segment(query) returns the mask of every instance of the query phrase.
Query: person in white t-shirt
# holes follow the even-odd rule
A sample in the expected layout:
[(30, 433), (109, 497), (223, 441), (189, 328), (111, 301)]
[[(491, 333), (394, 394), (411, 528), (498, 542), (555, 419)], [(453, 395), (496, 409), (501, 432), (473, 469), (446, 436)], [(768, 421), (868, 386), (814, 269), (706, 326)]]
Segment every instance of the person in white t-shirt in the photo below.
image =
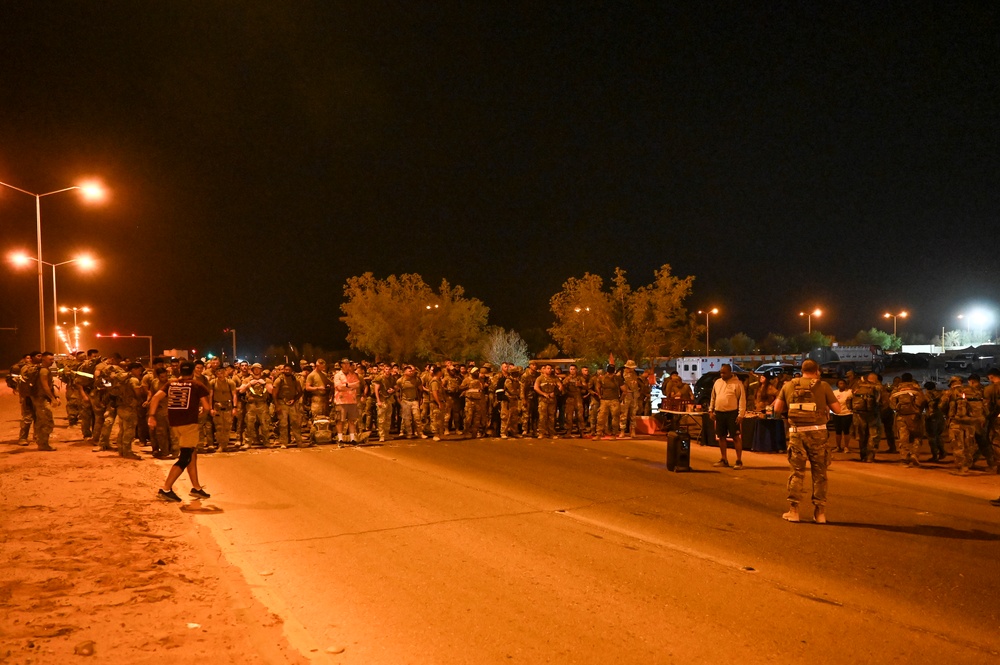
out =
[(831, 414), (835, 434), (836, 446), (835, 452), (849, 452), (850, 435), (853, 419), (853, 414), (850, 408), (853, 394), (846, 379), (840, 379), (837, 383), (837, 388), (833, 392), (841, 406), (840, 414)]

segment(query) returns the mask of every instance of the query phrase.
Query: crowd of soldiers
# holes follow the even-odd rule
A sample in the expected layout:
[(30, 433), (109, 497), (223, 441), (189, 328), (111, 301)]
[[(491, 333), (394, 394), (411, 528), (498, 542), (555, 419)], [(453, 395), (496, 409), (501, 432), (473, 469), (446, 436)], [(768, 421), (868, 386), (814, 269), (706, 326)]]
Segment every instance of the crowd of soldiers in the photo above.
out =
[[(544, 361), (533, 361), (524, 368), (504, 362), (497, 369), (485, 362), (480, 369), (475, 362), (427, 364), (420, 371), (414, 365), (341, 361), (328, 368), (325, 359), (264, 369), (258, 362), (224, 365), (216, 358), (195, 362), (195, 378), (209, 390), (212, 411), (201, 414), (200, 453), (280, 446), (305, 447), (327, 442), (360, 443), (376, 436), (383, 442), (395, 435), (404, 438), (556, 437), (560, 435), (626, 439), (634, 435), (638, 416), (650, 414), (654, 371), (639, 372), (633, 360), (592, 373), (588, 367), (569, 366), (566, 372)], [(153, 417), (157, 426), (149, 427), (147, 410), (154, 394), (179, 376), (180, 360), (155, 357), (150, 370), (115, 354), (106, 358), (93, 349), (58, 361), (49, 353), (30, 352), (11, 368), (9, 383), (20, 395), (22, 416), (18, 444), (27, 446), (33, 422), (39, 448), (52, 449), (47, 440), (52, 430), (51, 407), (58, 395), (55, 379), (64, 387), (68, 425), (78, 426), (97, 452), (116, 449), (121, 457), (138, 458), (132, 443), (151, 446), (153, 457), (165, 459), (177, 456), (177, 446), (170, 433), (164, 401)]]

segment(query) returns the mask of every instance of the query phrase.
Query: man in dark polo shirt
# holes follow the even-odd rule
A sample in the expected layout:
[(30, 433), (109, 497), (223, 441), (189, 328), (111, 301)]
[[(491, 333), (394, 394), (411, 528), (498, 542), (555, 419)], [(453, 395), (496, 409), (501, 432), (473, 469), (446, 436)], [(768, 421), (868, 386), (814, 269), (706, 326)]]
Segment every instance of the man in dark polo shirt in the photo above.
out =
[[(192, 485), (190, 494), (198, 499), (210, 497), (200, 484), (197, 471), (197, 450), (199, 435), (199, 414), (202, 410), (207, 413), (211, 411), (212, 406), (209, 399), (209, 390), (201, 383), (193, 379), (194, 363), (187, 361), (180, 364), (180, 378), (160, 388), (153, 397), (148, 412), (154, 415), (160, 402), (166, 400), (168, 421), (172, 430), (179, 439), (180, 454), (178, 459), (170, 469), (164, 484), (158, 493), (158, 498), (179, 503), (181, 499), (172, 489), (174, 483), (186, 468)], [(155, 418), (150, 416), (150, 426), (155, 427)]]

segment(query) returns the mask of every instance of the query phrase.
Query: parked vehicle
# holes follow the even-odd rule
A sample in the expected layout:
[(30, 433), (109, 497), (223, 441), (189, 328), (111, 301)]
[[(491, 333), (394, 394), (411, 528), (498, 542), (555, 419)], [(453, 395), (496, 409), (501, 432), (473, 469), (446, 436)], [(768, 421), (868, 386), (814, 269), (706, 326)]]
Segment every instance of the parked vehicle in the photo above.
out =
[(723, 364), (730, 364), (734, 370), (741, 369), (733, 361), (733, 357), (713, 356), (708, 357), (681, 357), (677, 358), (675, 365), (677, 371), (680, 377), (685, 383), (692, 384), (698, 381), (707, 372), (717, 372)]
[[(711, 394), (712, 388), (715, 382), (720, 376), (720, 371), (711, 371), (704, 374), (698, 379), (693, 388), (694, 402), (695, 406), (701, 406), (703, 410), (707, 410), (711, 400)], [(741, 369), (737, 370), (734, 369), (734, 374), (743, 384), (745, 389), (748, 385), (751, 377), (751, 373)]]
[(945, 362), (945, 372), (966, 373), (988, 369), (993, 363), (995, 359), (991, 356), (983, 356), (973, 352), (971, 353), (966, 352), (959, 353)]
[(775, 378), (783, 374), (787, 374), (792, 377), (800, 369), (791, 364), (781, 363), (765, 363), (755, 368), (754, 373), (758, 375), (765, 375), (771, 378)]

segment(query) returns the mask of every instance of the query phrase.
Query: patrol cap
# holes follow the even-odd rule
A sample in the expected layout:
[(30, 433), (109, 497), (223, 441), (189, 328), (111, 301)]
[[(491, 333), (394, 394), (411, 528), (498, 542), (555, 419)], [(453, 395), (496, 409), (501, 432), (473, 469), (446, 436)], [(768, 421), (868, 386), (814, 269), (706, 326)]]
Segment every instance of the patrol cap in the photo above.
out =
[(469, 373), (471, 374), (475, 374), (479, 372), (479, 368), (474, 366), (473, 366), (469, 369)]
[(624, 368), (631, 369), (635, 369), (638, 367), (637, 366), (634, 360), (628, 360), (625, 364)]
[(254, 363), (251, 365), (251, 369), (256, 368), (261, 368), (262, 370), (262, 365), (259, 363)]

